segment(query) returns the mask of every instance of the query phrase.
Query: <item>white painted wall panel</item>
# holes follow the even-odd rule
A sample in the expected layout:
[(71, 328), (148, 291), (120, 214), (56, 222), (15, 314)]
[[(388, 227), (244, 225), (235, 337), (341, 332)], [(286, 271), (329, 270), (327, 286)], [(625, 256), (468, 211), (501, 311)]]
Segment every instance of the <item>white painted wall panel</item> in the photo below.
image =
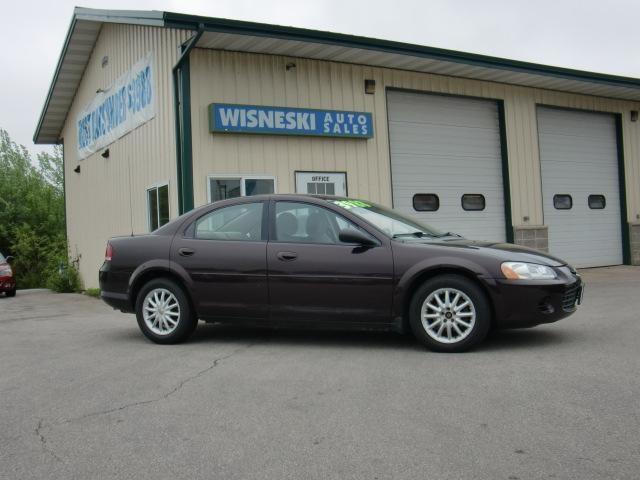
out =
[[(389, 130), (393, 200), (393, 206), (400, 211), (411, 215), (445, 232), (452, 231), (469, 238), (500, 241), (506, 240), (498, 109), (496, 101), (428, 94), (390, 91), (388, 97)], [(436, 212), (416, 212), (413, 207), (413, 196), (419, 193), (438, 194), (440, 206)], [(464, 194), (483, 194), (487, 207), (481, 211), (466, 211), (462, 208), (461, 199)]]
[[(577, 267), (591, 267), (621, 264), (623, 260), (618, 167), (615, 120), (613, 115), (539, 107), (538, 112), (544, 217), (549, 229), (549, 251)], [(557, 194), (570, 194), (574, 203), (571, 209), (561, 210), (554, 208), (553, 197)], [(606, 197), (606, 208), (594, 210), (588, 207), (588, 198), (589, 194), (600, 194)]]

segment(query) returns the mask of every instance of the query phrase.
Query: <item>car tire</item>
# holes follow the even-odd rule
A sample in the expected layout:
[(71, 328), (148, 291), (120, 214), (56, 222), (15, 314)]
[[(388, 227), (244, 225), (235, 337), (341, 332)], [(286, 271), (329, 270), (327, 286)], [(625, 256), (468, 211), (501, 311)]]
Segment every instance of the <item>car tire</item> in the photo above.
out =
[(15, 288), (6, 292), (6, 297), (15, 297), (16, 293), (16, 289)]
[(492, 311), (486, 295), (478, 285), (463, 276), (451, 274), (446, 274), (429, 279), (417, 289), (411, 300), (409, 314), (409, 320), (411, 329), (417, 339), (430, 350), (440, 352), (461, 352), (466, 351), (474, 347), (484, 340), (490, 328)]
[(144, 335), (155, 343), (162, 344), (173, 344), (185, 341), (194, 331), (198, 322), (197, 318), (186, 293), (176, 282), (166, 278), (158, 278), (150, 281), (143, 286), (137, 296), (135, 308), (138, 325)]

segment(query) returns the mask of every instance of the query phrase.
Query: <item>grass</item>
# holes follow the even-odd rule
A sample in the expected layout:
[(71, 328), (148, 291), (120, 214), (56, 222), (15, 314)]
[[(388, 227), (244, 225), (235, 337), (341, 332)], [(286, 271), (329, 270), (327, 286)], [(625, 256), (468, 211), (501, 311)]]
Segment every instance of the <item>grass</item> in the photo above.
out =
[(98, 298), (100, 297), (100, 289), (98, 288), (88, 288), (90, 289), (86, 289), (84, 293), (89, 296), (91, 297)]

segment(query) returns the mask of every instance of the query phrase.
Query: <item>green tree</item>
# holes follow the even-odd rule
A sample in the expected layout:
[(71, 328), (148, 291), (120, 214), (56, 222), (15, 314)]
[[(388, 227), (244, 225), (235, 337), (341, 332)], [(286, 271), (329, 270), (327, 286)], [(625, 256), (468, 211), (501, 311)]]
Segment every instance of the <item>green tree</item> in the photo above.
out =
[(52, 287), (58, 290), (70, 291), (78, 288), (77, 274), (73, 265), (69, 265), (65, 231), (63, 170), (62, 151), (60, 147), (55, 148), (53, 154), (39, 153), (36, 166), (25, 147), (13, 142), (6, 131), (0, 129), (0, 251), (7, 255), (15, 256), (14, 268), (19, 288)]

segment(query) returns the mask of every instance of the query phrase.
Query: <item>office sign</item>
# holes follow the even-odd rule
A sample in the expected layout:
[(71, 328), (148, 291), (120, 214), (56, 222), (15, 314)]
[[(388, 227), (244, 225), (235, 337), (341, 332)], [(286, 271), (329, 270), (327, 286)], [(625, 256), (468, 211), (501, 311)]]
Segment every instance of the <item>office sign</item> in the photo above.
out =
[(215, 103), (209, 106), (210, 132), (288, 135), (317, 136), (359, 138), (373, 138), (372, 114), (367, 112), (325, 110), (296, 108)]
[(152, 119), (155, 115), (154, 72), (152, 51), (140, 60), (128, 71), (116, 80), (112, 86), (96, 95), (94, 99), (81, 111), (76, 120), (77, 130), (77, 149), (79, 158), (83, 159), (100, 150), (132, 130)]

